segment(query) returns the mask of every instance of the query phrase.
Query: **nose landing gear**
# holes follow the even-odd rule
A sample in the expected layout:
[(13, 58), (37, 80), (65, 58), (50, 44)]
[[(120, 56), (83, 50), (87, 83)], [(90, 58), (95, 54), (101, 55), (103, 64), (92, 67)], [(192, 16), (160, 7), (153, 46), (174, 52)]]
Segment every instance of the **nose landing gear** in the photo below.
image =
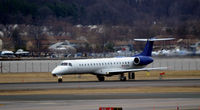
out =
[(100, 81), (104, 81), (105, 79), (105, 77), (100, 75), (97, 75), (98, 80)]
[(58, 76), (58, 83), (62, 83), (63, 81), (62, 80), (62, 76)]

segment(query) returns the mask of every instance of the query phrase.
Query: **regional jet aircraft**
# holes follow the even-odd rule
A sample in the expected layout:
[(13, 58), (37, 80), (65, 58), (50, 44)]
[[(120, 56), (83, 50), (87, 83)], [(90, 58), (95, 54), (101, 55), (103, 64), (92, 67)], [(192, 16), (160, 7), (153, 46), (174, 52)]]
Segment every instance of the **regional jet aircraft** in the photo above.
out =
[(86, 74), (90, 73), (96, 75), (99, 81), (103, 81), (105, 80), (105, 76), (107, 77), (115, 75), (120, 75), (120, 80), (122, 81), (126, 81), (125, 73), (128, 73), (128, 78), (131, 79), (135, 79), (135, 73), (133, 72), (144, 71), (157, 70), (166, 69), (166, 67), (146, 68), (147, 65), (153, 62), (152, 54), (152, 50), (154, 41), (172, 40), (174, 38), (162, 38), (160, 39), (152, 38), (150, 39), (135, 39), (133, 40), (140, 41), (147, 41), (147, 42), (144, 49), (142, 53), (135, 55), (131, 57), (126, 57), (108, 58), (88, 59), (70, 60), (66, 60), (62, 61), (60, 65), (59, 65), (52, 71), (52, 75), (58, 77), (58, 82), (62, 82), (62, 75), (77, 74)]

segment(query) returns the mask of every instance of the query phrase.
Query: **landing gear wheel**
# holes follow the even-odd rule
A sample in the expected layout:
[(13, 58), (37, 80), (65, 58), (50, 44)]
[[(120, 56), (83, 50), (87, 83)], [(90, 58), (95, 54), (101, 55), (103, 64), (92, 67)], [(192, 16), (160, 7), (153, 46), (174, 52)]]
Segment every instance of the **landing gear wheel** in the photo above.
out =
[(59, 78), (58, 81), (58, 83), (62, 83), (62, 78)]
[(63, 76), (58, 76), (58, 83), (62, 83), (63, 82), (62, 77)]
[(130, 72), (129, 74), (128, 72), (128, 77), (129, 79), (133, 79), (134, 81), (135, 77), (135, 73), (134, 72)]
[(120, 81), (126, 81), (126, 76), (123, 75), (125, 74), (121, 74), (120, 77)]
[(103, 76), (97, 76), (98, 80), (100, 81), (104, 81), (105, 79), (105, 77)]
[(121, 76), (120, 81), (126, 81), (126, 77), (122, 77)]

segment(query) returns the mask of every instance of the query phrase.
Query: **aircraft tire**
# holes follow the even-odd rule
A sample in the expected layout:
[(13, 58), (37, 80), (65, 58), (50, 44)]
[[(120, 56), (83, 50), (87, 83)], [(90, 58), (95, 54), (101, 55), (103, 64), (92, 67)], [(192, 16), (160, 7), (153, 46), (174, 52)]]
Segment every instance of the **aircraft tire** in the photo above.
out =
[(120, 81), (126, 81), (126, 77), (122, 77), (121, 76)]
[(128, 72), (128, 77), (129, 79), (133, 79), (134, 81), (135, 77), (135, 73), (134, 72), (130, 72), (129, 74)]
[(135, 78), (135, 73), (133, 71), (132, 76), (131, 74), (133, 81)]
[(128, 78), (131, 79), (132, 79), (131, 75), (133, 74), (129, 72), (128, 74)]
[(58, 83), (62, 83), (62, 81), (63, 83), (62, 78), (58, 78)]
[(97, 76), (98, 80), (101, 81), (105, 81), (105, 77), (103, 76)]

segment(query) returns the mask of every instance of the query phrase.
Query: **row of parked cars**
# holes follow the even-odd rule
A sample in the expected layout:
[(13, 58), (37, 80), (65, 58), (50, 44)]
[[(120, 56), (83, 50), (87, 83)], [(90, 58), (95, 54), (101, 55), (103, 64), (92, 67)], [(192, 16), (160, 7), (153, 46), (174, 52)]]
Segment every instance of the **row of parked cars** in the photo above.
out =
[(7, 58), (20, 57), (24, 57), (29, 56), (29, 52), (27, 51), (22, 50), (24, 49), (18, 49), (16, 52), (10, 51), (5, 50), (7, 51), (1, 51), (0, 53), (0, 57)]

